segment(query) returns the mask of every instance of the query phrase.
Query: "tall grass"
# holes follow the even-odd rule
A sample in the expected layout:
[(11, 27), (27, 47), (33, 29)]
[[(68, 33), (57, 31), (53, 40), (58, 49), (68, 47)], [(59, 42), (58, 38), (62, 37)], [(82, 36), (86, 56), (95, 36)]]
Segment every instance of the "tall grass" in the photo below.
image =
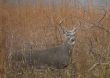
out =
[[(49, 8), (43, 6), (37, 7), (33, 7), (27, 6), (21, 7), (1, 6), (0, 7), (0, 18), (1, 16), (0, 23), (1, 28), (0, 35), (0, 62), (0, 77), (3, 78), (3, 77), (10, 78), (74, 78), (72, 77), (79, 78), (109, 78), (110, 76), (110, 64), (106, 64), (102, 65), (101, 64), (89, 72), (87, 72), (89, 68), (93, 66), (94, 63), (97, 63), (97, 58), (99, 62), (103, 56), (104, 57), (110, 57), (110, 28), (109, 23), (110, 19), (109, 14), (109, 10), (106, 17), (100, 23), (104, 25), (101, 28), (96, 25), (96, 26), (92, 25), (88, 22), (92, 22), (94, 23), (103, 16), (103, 13), (97, 12), (94, 10), (92, 11), (92, 15), (88, 13), (85, 13), (83, 9), (78, 10), (68, 7), (63, 7), (53, 8), (49, 7)], [(72, 58), (72, 63), (66, 69), (62, 70), (53, 70), (48, 69), (44, 71), (23, 70), (17, 72), (17, 68), (14, 72), (8, 67), (6, 58), (10, 52), (15, 52), (19, 51), (23, 52), (25, 48), (26, 49), (30, 49), (29, 45), (33, 46), (32, 48), (42, 49), (56, 46), (62, 44), (63, 40), (63, 38), (59, 30), (59, 25), (58, 25), (60, 20), (67, 17), (69, 17), (63, 22), (63, 26), (68, 29), (72, 29), (76, 23), (80, 20), (81, 24), (80, 28), (77, 33), (77, 38), (75, 46), (73, 49)], [(91, 55), (91, 51), (94, 51), (96, 54), (96, 56), (100, 55), (100, 59), (99, 57), (95, 57)], [(105, 62), (109, 63), (110, 59), (107, 58)], [(101, 13), (98, 16), (97, 13)], [(87, 22), (84, 22), (86, 18)]]

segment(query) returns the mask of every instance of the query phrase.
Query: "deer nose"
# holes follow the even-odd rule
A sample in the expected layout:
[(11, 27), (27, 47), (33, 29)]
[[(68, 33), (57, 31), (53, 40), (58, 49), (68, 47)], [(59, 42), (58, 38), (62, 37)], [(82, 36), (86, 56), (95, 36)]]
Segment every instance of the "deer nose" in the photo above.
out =
[(71, 39), (72, 42), (76, 40), (75, 39)]

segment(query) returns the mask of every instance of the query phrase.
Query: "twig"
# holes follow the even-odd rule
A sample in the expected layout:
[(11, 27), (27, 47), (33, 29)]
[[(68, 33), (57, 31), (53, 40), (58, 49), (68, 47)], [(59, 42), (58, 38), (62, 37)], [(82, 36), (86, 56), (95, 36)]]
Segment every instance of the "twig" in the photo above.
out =
[(95, 63), (93, 66), (88, 69), (88, 72), (92, 71), (98, 64), (99, 66), (99, 63)]

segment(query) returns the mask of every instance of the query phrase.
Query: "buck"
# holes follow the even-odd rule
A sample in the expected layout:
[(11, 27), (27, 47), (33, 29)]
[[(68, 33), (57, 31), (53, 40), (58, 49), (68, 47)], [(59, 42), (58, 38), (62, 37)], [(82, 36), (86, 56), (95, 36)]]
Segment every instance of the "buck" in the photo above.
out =
[(35, 49), (30, 51), (30, 50), (26, 52), (23, 54), (21, 54), (13, 53), (11, 57), (11, 60), (18, 61), (18, 60), (20, 61), (24, 59), (26, 64), (29, 66), (33, 66), (37, 68), (38, 69), (44, 68), (47, 67), (52, 67), (58, 69), (62, 69), (68, 66), (70, 62), (72, 50), (74, 45), (75, 45), (75, 41), (76, 37), (75, 36), (77, 28), (72, 29), (74, 30), (69, 31), (65, 30), (62, 26), (60, 29), (61, 30), (63, 35), (64, 35), (65, 41), (60, 45), (56, 47), (50, 48), (43, 50), (35, 50)]

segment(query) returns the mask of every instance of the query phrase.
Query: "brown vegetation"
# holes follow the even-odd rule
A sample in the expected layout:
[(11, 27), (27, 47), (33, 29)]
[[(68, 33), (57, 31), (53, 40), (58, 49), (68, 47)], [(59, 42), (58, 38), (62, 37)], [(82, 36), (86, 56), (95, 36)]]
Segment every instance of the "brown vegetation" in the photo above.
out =
[[(95, 10), (91, 11), (93, 12), (92, 16), (88, 14), (85, 14), (83, 9), (79, 11), (75, 9), (69, 8), (65, 8), (61, 7), (57, 8), (37, 7), (18, 7), (4, 6), (0, 6), (0, 33), (0, 77), (3, 78), (3, 77), (10, 78), (109, 78), (110, 76), (110, 66), (109, 61), (110, 63), (110, 58), (106, 58), (106, 57), (110, 57), (110, 28), (109, 24), (110, 20), (109, 10), (107, 13), (106, 17), (100, 23), (97, 23), (97, 19), (98, 21), (103, 15), (103, 13), (97, 12)], [(30, 48), (24, 44), (30, 44), (35, 48), (42, 49), (59, 45), (63, 42), (63, 40), (60, 34), (59, 30), (59, 26), (58, 24), (61, 19), (67, 17), (69, 17), (64, 21), (63, 25), (64, 23), (65, 28), (70, 29), (80, 20), (81, 22), (81, 26), (78, 32), (77, 33), (77, 39), (72, 55), (72, 63), (66, 69), (62, 70), (53, 70), (49, 69), (44, 71), (39, 71), (23, 70), (18, 73), (13, 72), (9, 71), (12, 70), (6, 66), (7, 62), (5, 58), (10, 52), (14, 52), (19, 50), (28, 49)], [(105, 63), (99, 63), (97, 67), (92, 66), (100, 61), (102, 61), (103, 62), (103, 57)], [(97, 26), (101, 24), (104, 26)], [(93, 70), (89, 68), (94, 67)], [(97, 13), (101, 13), (98, 16)], [(93, 51), (96, 54), (92, 54)]]

